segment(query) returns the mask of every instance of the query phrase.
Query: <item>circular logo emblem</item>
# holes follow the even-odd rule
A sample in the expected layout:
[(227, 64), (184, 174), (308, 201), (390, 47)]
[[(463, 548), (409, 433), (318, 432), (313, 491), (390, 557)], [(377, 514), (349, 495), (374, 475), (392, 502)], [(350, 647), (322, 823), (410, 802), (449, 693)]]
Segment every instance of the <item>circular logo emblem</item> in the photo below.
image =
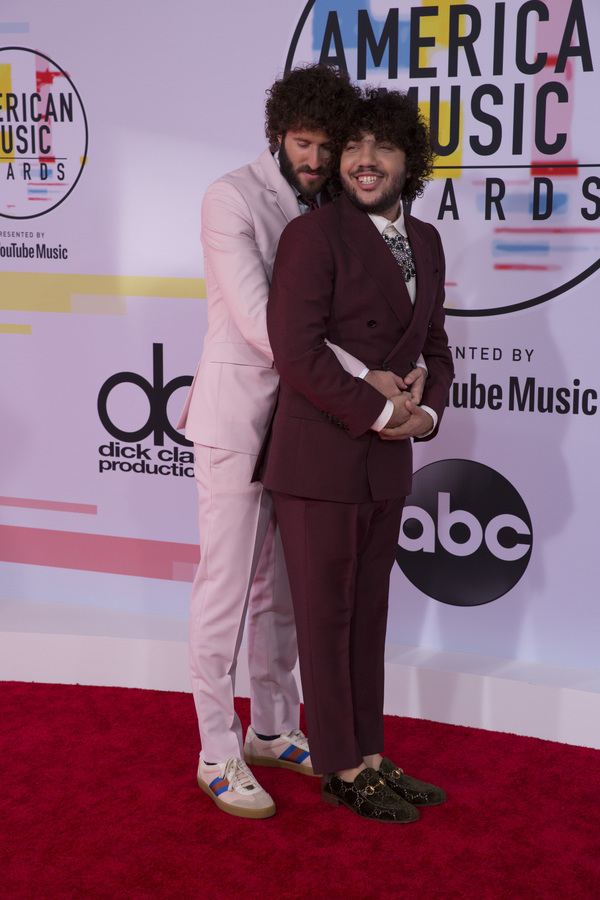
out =
[(87, 158), (88, 132), (86, 115), (79, 93), (68, 74), (48, 57), (38, 51), (20, 47), (0, 47), (0, 216), (11, 219), (30, 219), (46, 214), (65, 200), (78, 182)]
[(458, 606), (475, 606), (491, 602), (511, 590), (526, 570), (532, 551), (532, 526), (528, 511), (520, 495), (508, 480), (494, 470), (480, 463), (457, 459), (439, 461), (426, 466), (415, 473), (412, 492), (404, 510), (397, 554), (397, 561), (404, 574), (422, 592), (443, 603)]
[(511, 312), (547, 301), (570, 289), (600, 269), (600, 157), (590, 131), (590, 114), (599, 92), (598, 47), (593, 44), (600, 32), (600, 4), (594, 0), (566, 0), (552, 4), (511, 0), (500, 3), (465, 4), (403, 1), (359, 3), (354, 0), (308, 0), (295, 30), (286, 63), (287, 70), (305, 61), (326, 62), (346, 70), (354, 82), (410, 92), (428, 120), (437, 156), (433, 181), (413, 206), (413, 213), (439, 227), (447, 261), (446, 310), (450, 316), (488, 316)]

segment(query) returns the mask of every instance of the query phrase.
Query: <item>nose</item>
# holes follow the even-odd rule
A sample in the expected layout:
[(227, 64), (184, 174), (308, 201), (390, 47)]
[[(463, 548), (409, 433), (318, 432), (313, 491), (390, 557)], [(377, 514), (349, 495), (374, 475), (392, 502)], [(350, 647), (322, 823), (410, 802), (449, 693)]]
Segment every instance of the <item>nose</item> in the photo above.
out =
[(369, 167), (375, 165), (375, 154), (373, 145), (364, 141), (360, 146), (360, 150), (357, 162), (358, 166)]
[(324, 147), (316, 145), (312, 145), (309, 147), (308, 160), (308, 164), (311, 169), (317, 169), (321, 167), (326, 167), (330, 156), (330, 151)]

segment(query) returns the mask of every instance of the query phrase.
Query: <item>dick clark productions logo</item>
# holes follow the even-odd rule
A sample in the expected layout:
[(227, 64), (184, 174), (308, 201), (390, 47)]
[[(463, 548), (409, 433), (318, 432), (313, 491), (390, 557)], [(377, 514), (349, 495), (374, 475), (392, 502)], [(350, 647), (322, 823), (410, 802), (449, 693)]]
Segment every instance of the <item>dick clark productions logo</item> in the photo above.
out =
[[(125, 371), (117, 373), (108, 378), (101, 387), (98, 397), (97, 406), (100, 420), (106, 431), (119, 441), (130, 442), (139, 442), (153, 435), (154, 446), (163, 447), (165, 435), (175, 443), (184, 446), (191, 446), (191, 442), (175, 429), (168, 418), (168, 401), (176, 391), (191, 384), (192, 376), (179, 376), (164, 384), (163, 344), (153, 343), (153, 365), (152, 382), (135, 372)], [(114, 420), (109, 410), (109, 398), (113, 391), (123, 385), (133, 385), (141, 397), (145, 396), (148, 406), (147, 418), (140, 427), (130, 429), (121, 428)], [(126, 404), (123, 413), (127, 417), (140, 411)]]
[(532, 523), (525, 503), (513, 485), (496, 471), (480, 463), (460, 459), (437, 461), (415, 472), (412, 491), (404, 511), (396, 560), (404, 574), (419, 590), (438, 601), (455, 606), (475, 606), (491, 602), (511, 590), (521, 578), (528, 565), (532, 549)]

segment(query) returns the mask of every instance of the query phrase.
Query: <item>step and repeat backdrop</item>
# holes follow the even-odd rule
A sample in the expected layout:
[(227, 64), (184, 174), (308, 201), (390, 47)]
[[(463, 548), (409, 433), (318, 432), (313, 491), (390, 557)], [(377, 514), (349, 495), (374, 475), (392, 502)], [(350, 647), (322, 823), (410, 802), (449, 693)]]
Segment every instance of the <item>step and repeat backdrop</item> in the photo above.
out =
[(265, 91), (287, 67), (320, 59), (347, 69), (354, 81), (411, 91), (430, 121), (437, 157), (434, 179), (412, 212), (438, 226), (447, 253), (447, 324), (457, 371), (441, 433), (435, 441), (415, 448), (415, 488), (407, 503), (392, 580), (389, 642), (573, 666), (598, 667), (598, 566), (600, 334), (600, 4), (595, 0), (511, 0), (465, 4), (443, 0), (286, 0), (124, 4), (115, 0), (93, 5), (64, 0), (59, 9), (40, 0), (4, 1), (0, 13), (0, 591), (5, 596), (63, 603), (66, 614), (72, 604), (184, 617), (198, 552), (192, 449), (174, 427), (202, 349), (207, 318), (200, 236), (202, 192), (218, 176), (255, 158), (262, 150)]

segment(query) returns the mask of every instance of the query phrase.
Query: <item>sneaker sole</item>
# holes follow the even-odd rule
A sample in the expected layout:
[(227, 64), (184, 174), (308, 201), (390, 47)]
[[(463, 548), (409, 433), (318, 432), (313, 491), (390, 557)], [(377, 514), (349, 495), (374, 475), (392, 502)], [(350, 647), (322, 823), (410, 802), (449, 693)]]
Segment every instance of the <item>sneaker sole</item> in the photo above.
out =
[(245, 751), (244, 756), (245, 762), (251, 765), (260, 765), (270, 767), (285, 768), (308, 776), (319, 777), (314, 771), (312, 767), (272, 757), (254, 756)]
[(276, 807), (274, 803), (268, 807), (255, 809), (235, 806), (227, 803), (219, 799), (214, 793), (208, 785), (203, 782), (201, 778), (197, 775), (197, 781), (200, 789), (210, 797), (219, 809), (226, 813), (243, 818), (260, 819), (271, 817), (276, 813)]

